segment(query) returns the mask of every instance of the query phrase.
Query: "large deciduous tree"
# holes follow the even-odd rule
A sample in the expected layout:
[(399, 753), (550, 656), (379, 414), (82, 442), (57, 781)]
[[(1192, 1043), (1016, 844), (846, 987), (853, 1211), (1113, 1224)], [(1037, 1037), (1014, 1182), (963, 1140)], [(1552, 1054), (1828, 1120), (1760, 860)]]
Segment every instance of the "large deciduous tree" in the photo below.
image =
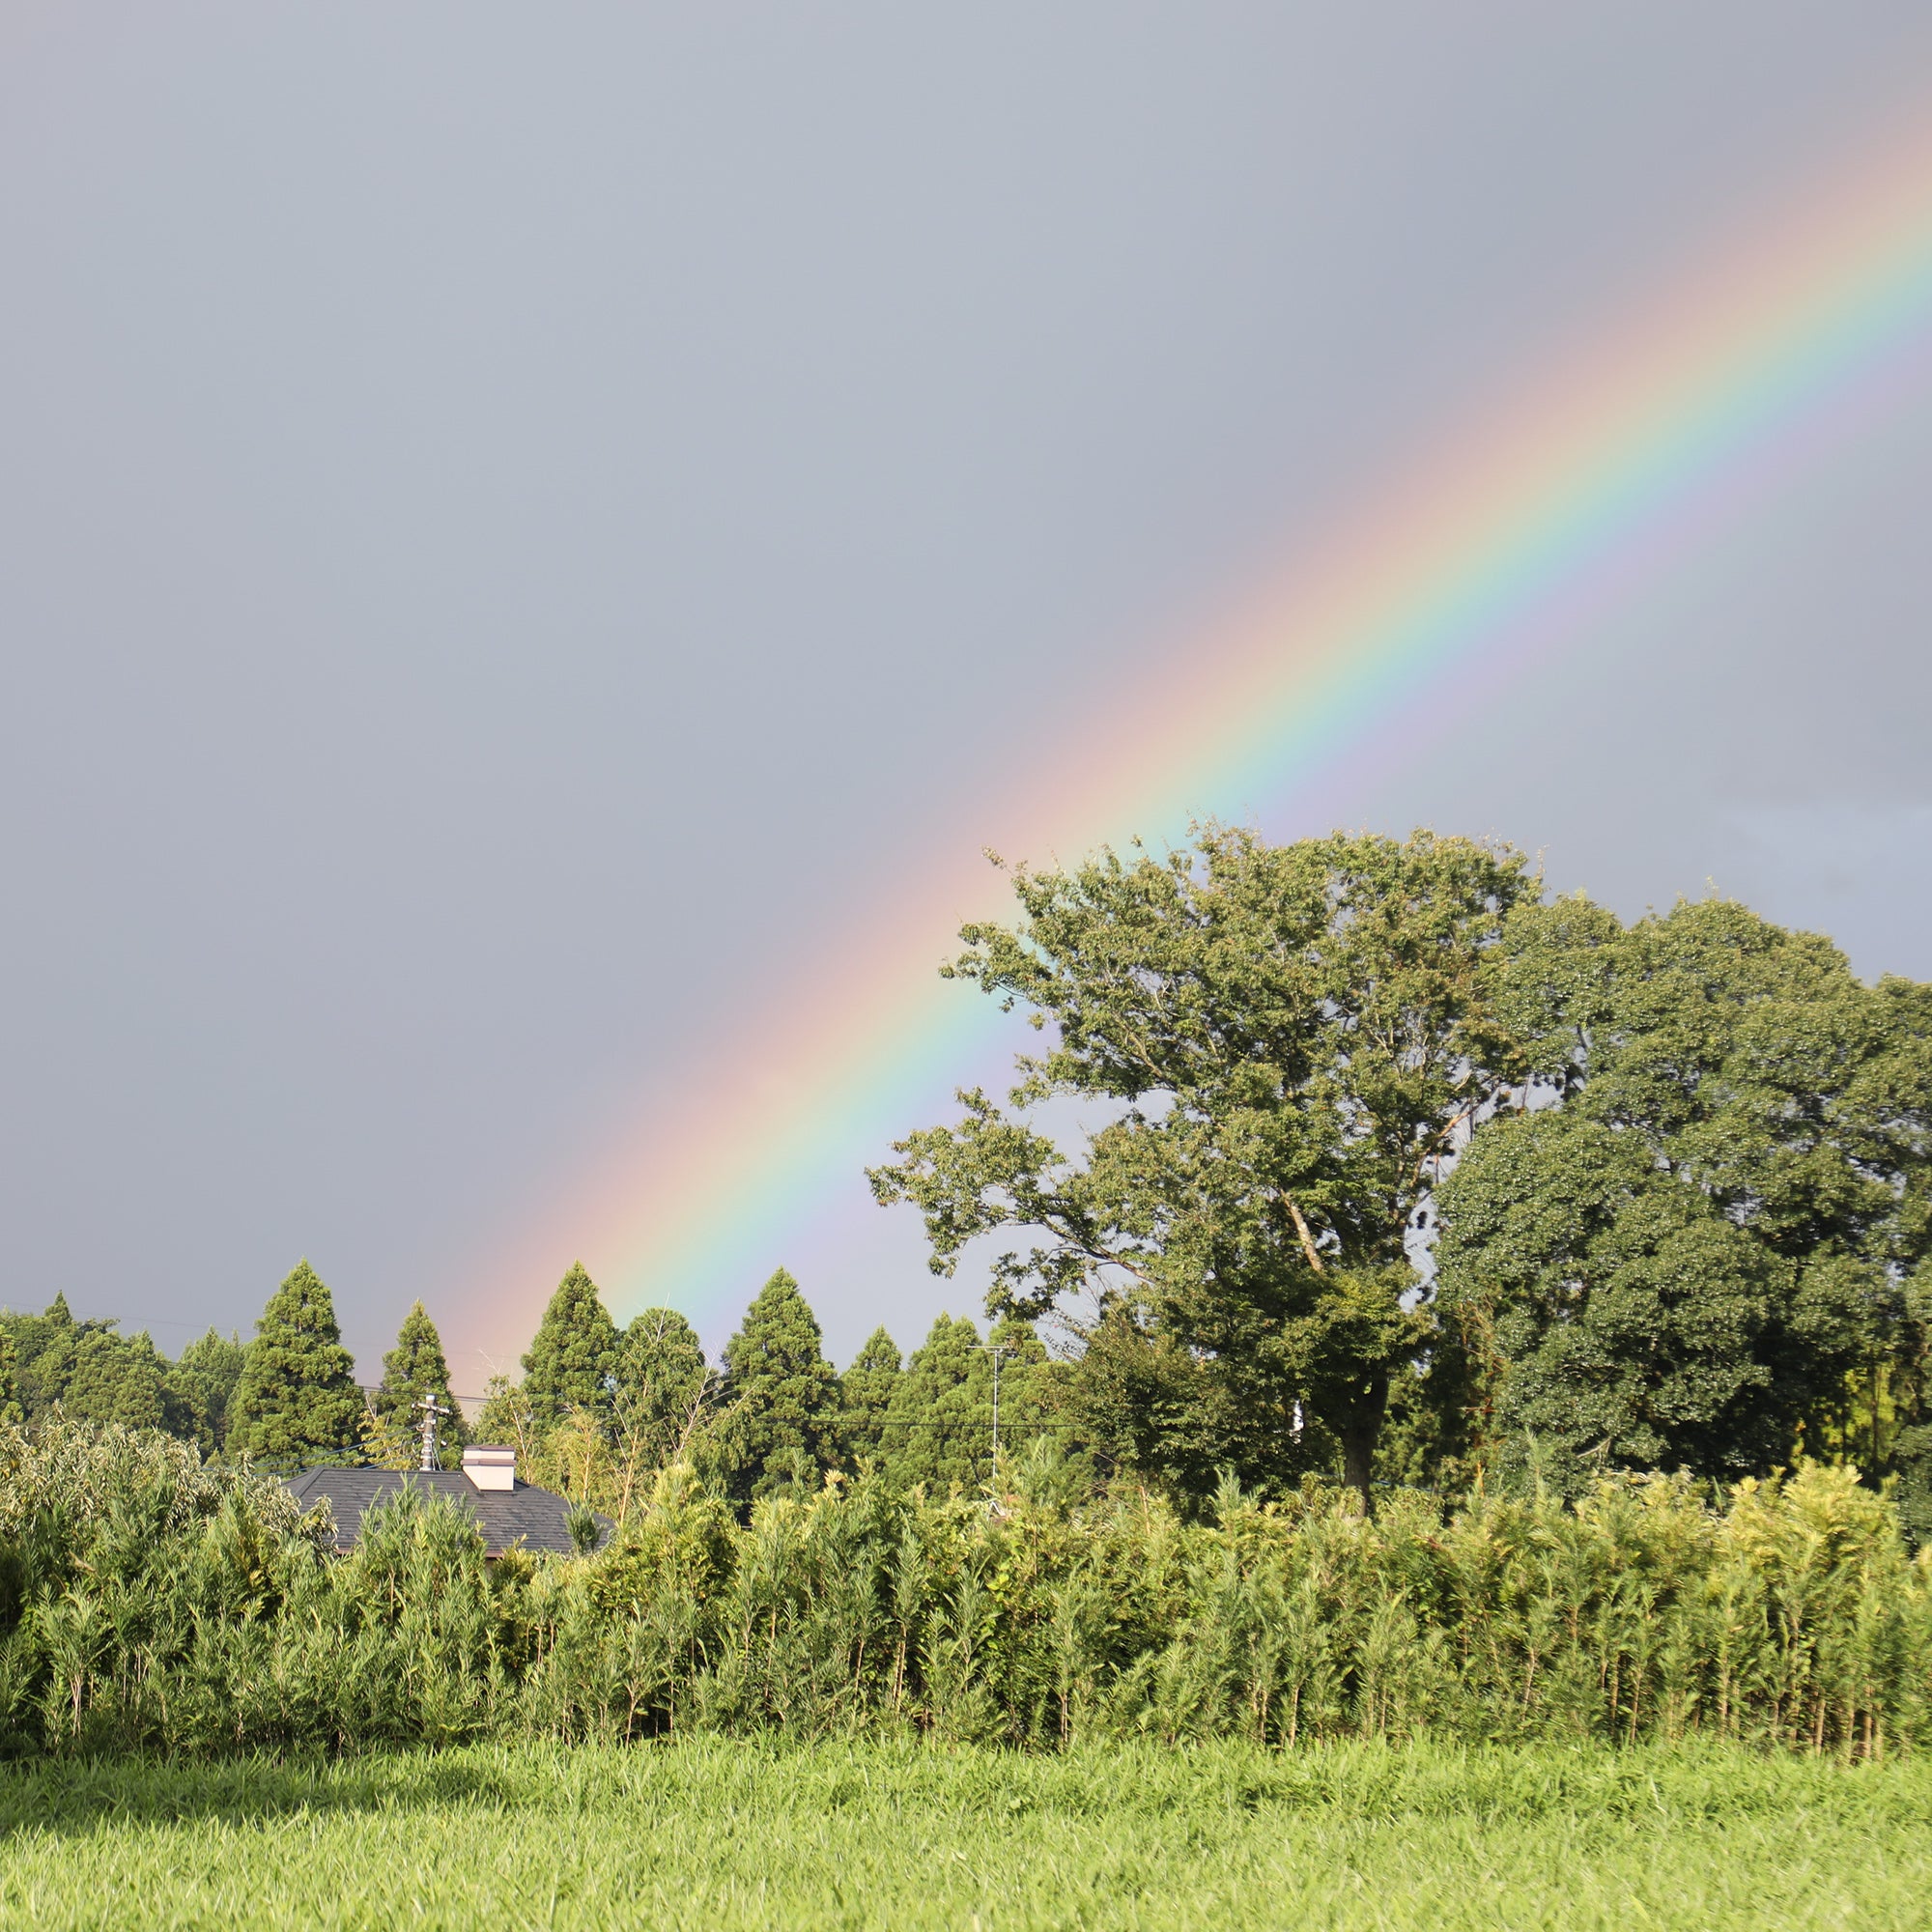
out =
[[(1520, 1052), (1494, 1009), (1485, 964), (1512, 909), (1537, 893), (1523, 857), (1505, 848), (1420, 832), (1406, 839), (1343, 835), (1272, 846), (1251, 831), (1208, 825), (1172, 855), (1107, 853), (1071, 870), (1012, 873), (1021, 920), (965, 927), (966, 952), (946, 970), (1029, 1016), (1047, 1036), (1004, 1108), (973, 1091), (959, 1124), (915, 1132), (870, 1179), (880, 1202), (912, 1201), (923, 1213), (935, 1271), (951, 1273), (967, 1242), (999, 1230), (1031, 1230), (1032, 1243), (994, 1262), (988, 1308), (1034, 1317), (1081, 1289), (1099, 1293), (1108, 1377), (1152, 1400), (1128, 1452), (1198, 1486), (1211, 1458), (1261, 1483), (1290, 1480), (1330, 1439), (1366, 1502), (1391, 1378), (1428, 1351), (1427, 1280), (1411, 1263), (1412, 1233), (1446, 1154), (1523, 1071)], [(1114, 1117), (1065, 1151), (1029, 1116), (1060, 1095), (1110, 1108)], [(1209, 1444), (1236, 1417), (1223, 1456)]]
[(349, 1351), (343, 1347), (329, 1291), (304, 1258), (282, 1283), (260, 1316), (230, 1407), (229, 1452), (280, 1466), (327, 1463), (357, 1452), (364, 1410)]
[[(1581, 898), (1519, 909), (1494, 968), (1498, 998), (1529, 1050), (1544, 1105), (1486, 1125), (1441, 1191), (1440, 1302), (1462, 1323), (1502, 1463), (1520, 1462), (1536, 1442), (1545, 1473), (1573, 1489), (1597, 1465), (1678, 1468), (1729, 1479), (1788, 1461), (1808, 1427), (1812, 1450), (1863, 1376), (1920, 1353), (1911, 1276), (1928, 1248), (1927, 1155), (1932, 1153), (1932, 989), (1893, 979), (1863, 986), (1828, 940), (1781, 929), (1727, 900), (1685, 903), (1628, 927)], [(1870, 1465), (1884, 1444), (1843, 1444)]]

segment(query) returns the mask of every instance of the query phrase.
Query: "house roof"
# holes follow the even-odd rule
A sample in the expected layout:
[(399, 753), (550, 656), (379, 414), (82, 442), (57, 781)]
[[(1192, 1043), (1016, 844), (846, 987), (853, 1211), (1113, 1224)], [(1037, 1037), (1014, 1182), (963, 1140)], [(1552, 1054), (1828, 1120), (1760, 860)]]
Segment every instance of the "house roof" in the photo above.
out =
[[(347, 1552), (358, 1540), (362, 1516), (379, 1499), (396, 1493), (406, 1486), (449, 1498), (469, 1508), (482, 1527), (488, 1556), (496, 1557), (517, 1544), (533, 1552), (571, 1553), (575, 1548), (566, 1523), (567, 1500), (554, 1492), (520, 1480), (508, 1491), (478, 1491), (462, 1471), (395, 1471), (370, 1467), (316, 1467), (283, 1480), (305, 1510), (326, 1499), (330, 1503), (339, 1551)], [(608, 1532), (610, 1520), (600, 1516), (599, 1522)]]

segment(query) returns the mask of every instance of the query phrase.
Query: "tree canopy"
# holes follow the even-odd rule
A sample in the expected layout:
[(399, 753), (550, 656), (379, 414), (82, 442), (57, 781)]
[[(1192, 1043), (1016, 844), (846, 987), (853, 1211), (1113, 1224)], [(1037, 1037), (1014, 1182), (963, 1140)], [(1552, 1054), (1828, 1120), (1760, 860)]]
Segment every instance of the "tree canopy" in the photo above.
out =
[[(1205, 825), (1179, 852), (1114, 851), (1068, 869), (1012, 871), (1016, 916), (969, 925), (946, 973), (1030, 1019), (1037, 1037), (1003, 1101), (964, 1092), (960, 1119), (911, 1133), (869, 1178), (878, 1201), (918, 1207), (936, 1274), (986, 1260), (989, 1331), (943, 1315), (908, 1362), (881, 1325), (839, 1378), (795, 1279), (777, 1270), (712, 1370), (692, 1324), (669, 1307), (645, 1310), (620, 1334), (581, 1263), (558, 1283), (515, 1382), (493, 1376), (478, 1428), (516, 1446), (526, 1474), (624, 1518), (669, 1480), (739, 1508), (842, 1467), (872, 1494), (914, 1487), (1038, 1498), (1122, 1471), (1204, 1514), (1232, 1492), (1280, 1494), (1311, 1478), (1463, 1491), (1474, 1481), (1578, 1494), (1608, 1470), (1669, 1472), (1721, 1484), (1819, 1456), (1892, 1486), (1906, 1527), (1932, 1542), (1932, 988), (1895, 978), (1862, 983), (1834, 946), (1714, 897), (1626, 923), (1582, 895), (1548, 900), (1519, 852), (1464, 838), (1340, 835), (1272, 846), (1251, 831)], [(171, 1364), (146, 1335), (74, 1314), (60, 1292), (40, 1315), (0, 1311), (0, 1421), (160, 1431), (279, 1464), (348, 1458), (412, 1466), (424, 1393), (450, 1404), (444, 1442), (463, 1440), (440, 1337), (420, 1302), (409, 1311), (365, 1411), (326, 1288), (304, 1261), (274, 1293), (247, 1348), (210, 1331)], [(1002, 1465), (992, 1458), (996, 1358)], [(1035, 1324), (1058, 1325), (1054, 1359)]]
[(304, 1258), (281, 1284), (260, 1316), (231, 1405), (230, 1454), (274, 1464), (307, 1464), (352, 1457), (360, 1442), (363, 1409), (349, 1352), (342, 1345), (330, 1293)]
[(384, 1355), (383, 1379), (372, 1401), (375, 1414), (385, 1429), (406, 1441), (419, 1441), (424, 1414), (422, 1405), (426, 1396), (439, 1404), (442, 1412), (437, 1416), (438, 1435), (445, 1463), (454, 1465), (468, 1437), (461, 1407), (450, 1392), (450, 1377), (438, 1328), (418, 1298), (404, 1318), (394, 1347)]
[[(1249, 1480), (1287, 1481), (1316, 1458), (1324, 1435), (1366, 1496), (1392, 1375), (1428, 1350), (1427, 1283), (1411, 1254), (1418, 1216), (1469, 1123), (1524, 1076), (1524, 1054), (1497, 1006), (1487, 965), (1513, 909), (1537, 895), (1525, 860), (1508, 848), (1419, 832), (1406, 840), (1345, 834), (1275, 847), (1245, 829), (1205, 825), (1190, 847), (1167, 855), (1108, 853), (1070, 870), (1012, 872), (1020, 921), (965, 926), (966, 951), (946, 970), (1029, 1016), (1046, 1037), (1003, 1108), (974, 1090), (960, 1123), (914, 1132), (870, 1178), (880, 1202), (911, 1201), (924, 1216), (934, 1270), (950, 1274), (970, 1240), (1023, 1229), (1033, 1241), (993, 1261), (989, 1308), (1037, 1316), (1082, 1289), (1096, 1293), (1116, 1368), (1127, 1379), (1163, 1385), (1149, 1417), (1171, 1415), (1180, 1436), (1202, 1436), (1204, 1415), (1244, 1417), (1236, 1451)], [(1054, 1097), (1103, 1104), (1112, 1116), (1068, 1152), (1032, 1122), (1032, 1110)], [(1198, 1462), (1185, 1448), (1165, 1460), (1179, 1474)]]
[(882, 1432), (883, 1457), (897, 1485), (923, 1483), (941, 1495), (955, 1486), (969, 1493), (977, 1491), (990, 1476), (990, 1373), (976, 1325), (968, 1319), (940, 1315), (895, 1382)]
[(536, 1417), (543, 1423), (555, 1423), (570, 1409), (582, 1409), (602, 1422), (609, 1421), (619, 1354), (618, 1333), (590, 1277), (579, 1261), (566, 1272), (547, 1307), (528, 1352), (523, 1358), (523, 1394)]
[(643, 1467), (667, 1461), (698, 1421), (709, 1376), (701, 1344), (691, 1322), (679, 1312), (667, 1308), (650, 1308), (634, 1318), (624, 1332), (618, 1353), (612, 1414), (620, 1448), (638, 1460)]
[(229, 1432), (229, 1409), (245, 1363), (246, 1350), (237, 1336), (221, 1337), (212, 1325), (206, 1333), (184, 1349), (175, 1365), (175, 1379), (198, 1419), (198, 1435), (205, 1451), (211, 1452), (226, 1443)]
[(882, 1324), (873, 1330), (841, 1378), (842, 1410), (839, 1428), (846, 1455), (855, 1461), (879, 1459), (882, 1448), (883, 1432), (894, 1392), (904, 1371), (900, 1350)]
[(1686, 903), (1628, 927), (1581, 898), (1519, 909), (1496, 965), (1497, 988), (1534, 1063), (1522, 1109), (1488, 1122), (1441, 1191), (1441, 1304), (1463, 1327), (1504, 1462), (1539, 1443), (1546, 1473), (1574, 1489), (1594, 1466), (1682, 1468), (1723, 1479), (1769, 1469), (1841, 1408), (1848, 1380), (1886, 1363), (1912, 1375), (1924, 1350), (1909, 1284), (1928, 1250), (1928, 1153), (1932, 1153), (1932, 989), (1892, 979), (1865, 987), (1827, 940), (1784, 930), (1725, 900)]
[(837, 1459), (839, 1400), (837, 1374), (823, 1354), (820, 1328), (794, 1277), (781, 1267), (771, 1276), (747, 1310), (741, 1326), (724, 1347), (722, 1402), (724, 1409), (734, 1494), (746, 1502), (784, 1487), (802, 1476), (810, 1479)]

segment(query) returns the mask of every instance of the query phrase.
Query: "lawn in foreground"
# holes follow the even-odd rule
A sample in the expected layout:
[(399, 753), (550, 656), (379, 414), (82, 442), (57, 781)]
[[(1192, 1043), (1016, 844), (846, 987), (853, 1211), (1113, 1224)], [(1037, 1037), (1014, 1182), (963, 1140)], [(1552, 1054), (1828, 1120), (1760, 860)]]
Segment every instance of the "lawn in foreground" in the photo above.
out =
[(46, 1765), (0, 1771), (0, 1924), (40, 1926), (609, 1927), (1922, 1927), (1932, 1916), (1932, 1761), (1857, 1768), (1725, 1750), (1385, 1749), (1352, 1747), (1283, 1755), (1247, 1747), (1084, 1749), (1061, 1758), (859, 1745), (797, 1748), (706, 1741), (629, 1749), (497, 1747), (316, 1766)]

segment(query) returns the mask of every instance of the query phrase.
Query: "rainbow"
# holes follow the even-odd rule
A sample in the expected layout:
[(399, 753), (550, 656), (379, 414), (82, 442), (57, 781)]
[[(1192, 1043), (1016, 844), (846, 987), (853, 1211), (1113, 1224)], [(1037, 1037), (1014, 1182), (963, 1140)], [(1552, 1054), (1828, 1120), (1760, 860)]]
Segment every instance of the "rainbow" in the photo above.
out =
[(871, 913), (852, 919), (753, 1027), (701, 1043), (684, 1073), (651, 1097), (649, 1119), (500, 1263), (500, 1307), (527, 1334), (543, 1295), (571, 1256), (582, 1252), (619, 1316), (660, 1300), (713, 1325), (746, 1299), (821, 1202), (860, 1195), (862, 1168), (908, 1127), (928, 1122), (960, 1073), (984, 1058), (1000, 1025), (989, 1002), (935, 977), (962, 917), (998, 909), (1005, 893), (977, 854), (988, 842), (1016, 855), (1081, 854), (1102, 841), (1178, 837), (1194, 814), (1252, 815), (1337, 762), (1429, 724), (1458, 692), (1561, 647), (1586, 620), (1722, 518), (1898, 402), (1932, 365), (1932, 145), (1887, 152), (1548, 375), (1323, 535), (1281, 580), (1181, 648), (1086, 734), (1085, 747), (1026, 798), (987, 801), (919, 877), (879, 880)]

